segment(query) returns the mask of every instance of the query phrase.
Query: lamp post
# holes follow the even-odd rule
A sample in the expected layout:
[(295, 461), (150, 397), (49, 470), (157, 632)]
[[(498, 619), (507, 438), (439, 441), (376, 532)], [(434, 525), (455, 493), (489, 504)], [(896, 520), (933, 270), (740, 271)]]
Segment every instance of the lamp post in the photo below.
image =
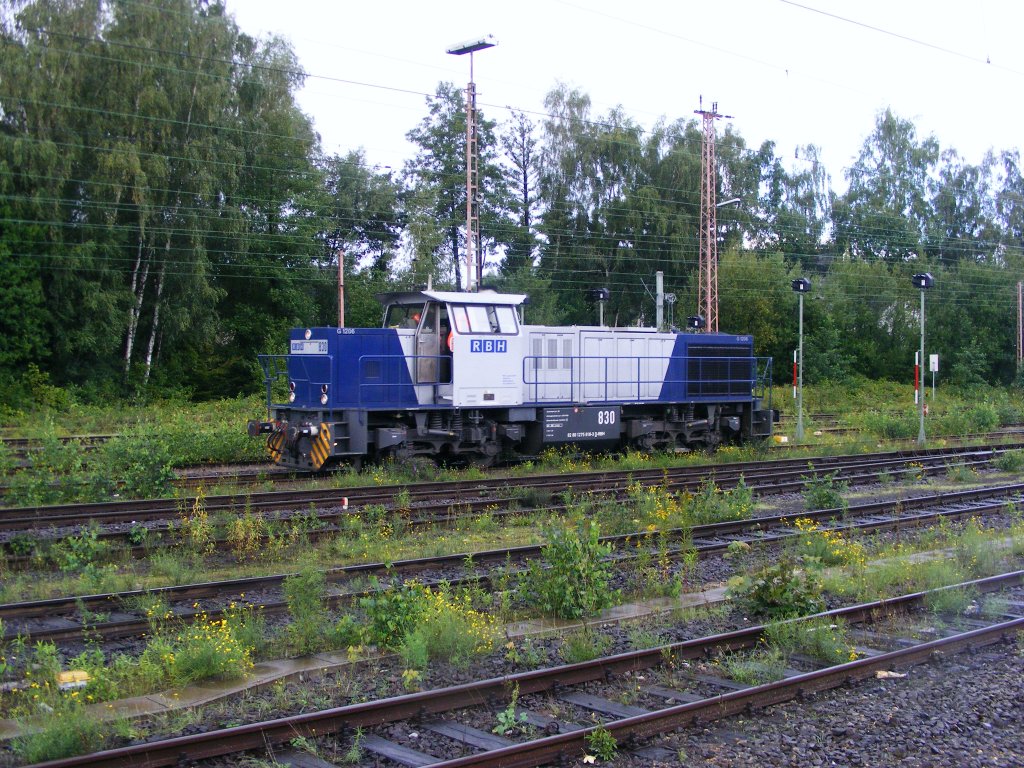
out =
[(482, 261), (479, 256), (480, 252), (479, 219), (479, 163), (476, 109), (476, 95), (473, 74), (473, 53), (495, 46), (497, 42), (491, 34), (484, 37), (463, 42), (450, 47), (446, 52), (452, 55), (470, 55), (470, 78), (466, 92), (466, 271), (466, 291), (473, 291), (482, 278)]
[(925, 442), (924, 411), (924, 399), (921, 389), (921, 383), (923, 379), (923, 370), (925, 343), (925, 291), (933, 286), (933, 276), (929, 273), (919, 273), (912, 276), (912, 284), (920, 290), (920, 347), (918, 361), (915, 367), (915, 398), (919, 412), (919, 431), (917, 441), (918, 445), (923, 446)]
[(797, 414), (796, 440), (801, 442), (804, 438), (804, 432), (802, 398), (803, 350), (803, 318), (804, 296), (811, 288), (811, 282), (807, 279), (802, 277), (792, 281), (791, 286), (793, 290), (799, 296), (799, 331), (798, 352), (796, 384)]
[(608, 288), (593, 288), (586, 291), (587, 298), (590, 302), (597, 303), (599, 308), (599, 326), (604, 328), (604, 305), (610, 298), (610, 292)]

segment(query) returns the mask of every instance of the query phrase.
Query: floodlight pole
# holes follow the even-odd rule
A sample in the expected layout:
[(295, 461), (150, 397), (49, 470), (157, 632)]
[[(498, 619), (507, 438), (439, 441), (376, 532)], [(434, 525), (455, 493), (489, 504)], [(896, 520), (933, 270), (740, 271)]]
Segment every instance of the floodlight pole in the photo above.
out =
[(919, 431), (917, 440), (918, 446), (924, 446), (926, 441), (924, 419), (923, 371), (925, 348), (925, 291), (923, 287), (920, 291), (920, 344), (921, 386), (919, 392)]
[(798, 294), (799, 300), (798, 350), (797, 369), (797, 411), (796, 440), (801, 442), (804, 438), (804, 430), (802, 396), (803, 366), (803, 322), (804, 294), (811, 289), (811, 281), (805, 278), (800, 278), (791, 282), (792, 289)]
[(802, 395), (803, 365), (803, 319), (804, 295), (801, 291), (799, 294), (799, 332), (798, 355), (798, 389), (797, 412), (796, 441), (803, 441), (804, 437), (804, 429)]
[(915, 392), (919, 413), (919, 431), (917, 441), (918, 445), (924, 446), (926, 439), (925, 435), (924, 416), (925, 410), (923, 386), (923, 369), (925, 357), (925, 291), (932, 287), (934, 279), (930, 273), (919, 273), (912, 276), (912, 284), (920, 290), (920, 343), (918, 363), (915, 367)]
[(483, 265), (479, 226), (479, 204), (480, 200), (479, 175), (478, 128), (473, 63), (473, 54), (477, 51), (492, 47), (497, 44), (492, 35), (488, 35), (482, 38), (458, 44), (448, 49), (447, 53), (454, 55), (463, 55), (468, 53), (470, 58), (470, 77), (466, 92), (466, 279), (465, 283), (466, 291), (471, 292), (477, 289), (482, 280)]

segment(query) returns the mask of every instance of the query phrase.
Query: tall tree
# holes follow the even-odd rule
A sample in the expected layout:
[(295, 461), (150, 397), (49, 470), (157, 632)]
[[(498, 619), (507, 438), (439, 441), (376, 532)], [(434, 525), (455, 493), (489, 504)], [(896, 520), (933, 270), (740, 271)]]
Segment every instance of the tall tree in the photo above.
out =
[(820, 150), (813, 144), (796, 149), (793, 170), (786, 170), (780, 157), (772, 159), (763, 179), (759, 208), (762, 226), (754, 235), (754, 241), (760, 250), (781, 252), (788, 262), (799, 264), (806, 269), (814, 266), (818, 255), (826, 246), (825, 240), (831, 213), (831, 197), (830, 178), (820, 158)]
[[(284, 261), (288, 253), (309, 265), (317, 249), (302, 200), (303, 193), (320, 189), (320, 176), (310, 162), (316, 140), (307, 119), (296, 109), (291, 95), (302, 79), (293, 56), (279, 41), (259, 42), (241, 34), (221, 3), (204, 0), (169, 0), (155, 5), (119, 0), (28, 0), (0, 19), (5, 45), (0, 55), (0, 79), (4, 84), (0, 132), (0, 180), (20, 211), (4, 234), (19, 244), (12, 251), (38, 254), (38, 280), (46, 300), (53, 351), (50, 365), (57, 381), (108, 386), (116, 369), (136, 387), (145, 387), (162, 353), (181, 372), (190, 354), (204, 357), (210, 370), (219, 367), (218, 355), (250, 354), (253, 347), (237, 334), (245, 289), (253, 290), (253, 311), (278, 289), (295, 284), (296, 264)], [(249, 282), (234, 283), (232, 273)]]
[(384, 276), (389, 274), (393, 258), (399, 246), (405, 218), (402, 186), (393, 178), (389, 168), (381, 171), (367, 165), (363, 150), (355, 150), (344, 156), (329, 157), (323, 162), (326, 178), (326, 190), (328, 199), (326, 215), (329, 225), (324, 235), (326, 249), (330, 255), (343, 249), (348, 263), (357, 266), (365, 266)]
[(507, 166), (506, 179), (510, 209), (514, 227), (502, 266), (503, 274), (514, 274), (533, 266), (534, 255), (538, 244), (535, 228), (540, 208), (538, 184), (540, 148), (535, 125), (525, 113), (513, 111), (511, 121), (499, 138)]
[(933, 136), (919, 141), (914, 125), (887, 110), (877, 117), (874, 131), (865, 142), (856, 161), (846, 173), (849, 183), (848, 191), (835, 203), (836, 239), (840, 248), (859, 258), (878, 258), (891, 262), (897, 262), (918, 256), (930, 214), (927, 192), (929, 179), (939, 158), (939, 144)]

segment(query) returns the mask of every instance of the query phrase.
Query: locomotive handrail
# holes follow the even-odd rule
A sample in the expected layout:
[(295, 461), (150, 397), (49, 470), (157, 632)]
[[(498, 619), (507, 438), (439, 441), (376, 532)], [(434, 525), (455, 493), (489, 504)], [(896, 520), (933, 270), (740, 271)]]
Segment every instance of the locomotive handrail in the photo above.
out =
[[(264, 371), (265, 382), (267, 389), (267, 400), (268, 410), (277, 405), (285, 406), (285, 403), (276, 404), (272, 403), (272, 389), (274, 382), (283, 379), (296, 383), (296, 390), (301, 382), (311, 386), (310, 392), (314, 392), (317, 385), (331, 384), (330, 378), (333, 367), (333, 355), (286, 355), (258, 355), (259, 362)], [(315, 360), (320, 361), (327, 359), (327, 373), (328, 379), (323, 381), (314, 381), (306, 364)], [(293, 370), (289, 370), (289, 363), (292, 359), (299, 364), (300, 372)]]
[[(415, 382), (416, 363), (420, 360), (437, 360), (439, 372), (443, 361), (453, 359), (448, 355), (387, 355), (373, 354), (358, 357), (357, 380), (357, 405), (364, 406), (370, 402), (377, 404), (384, 402), (402, 403), (401, 393), (393, 398), (372, 398), (365, 393), (372, 388), (378, 388), (390, 394), (398, 388), (424, 386), (443, 386), (452, 384), (454, 370), (454, 366), (450, 367), (447, 380), (440, 380), (433, 382)], [(403, 380), (401, 376), (392, 373), (386, 376), (385, 372), (397, 368), (405, 368), (406, 376)], [(376, 375), (367, 374), (370, 365), (375, 363), (381, 365)], [(366, 381), (371, 378), (381, 381)]]
[[(523, 382), (527, 388), (533, 387), (533, 402), (543, 402), (539, 389), (544, 385), (569, 386), (569, 401), (575, 402), (578, 389), (581, 400), (592, 399), (584, 396), (587, 386), (602, 386), (603, 392), (600, 398), (605, 401), (657, 400), (664, 386), (677, 385), (689, 396), (704, 397), (743, 396), (759, 396), (756, 391), (765, 387), (759, 363), (767, 359), (766, 369), (770, 375), (770, 358), (758, 358), (747, 355), (723, 356), (627, 356), (605, 355), (526, 355), (522, 362)], [(610, 368), (614, 364), (616, 370), (621, 370), (621, 363), (634, 363), (636, 367), (636, 377), (612, 378)], [(643, 361), (655, 361), (665, 369), (660, 375), (643, 378)], [(593, 379), (586, 377), (587, 361), (597, 361), (604, 375)], [(610, 392), (610, 387), (635, 384), (635, 390), (629, 393), (615, 392), (614, 398)], [(705, 369), (714, 365), (726, 367), (722, 374), (706, 376)], [(564, 375), (552, 378), (540, 375), (541, 371), (560, 371)], [(569, 361), (568, 369), (564, 365), (545, 366), (545, 361)], [(658, 387), (658, 392), (645, 395), (643, 389), (645, 385)], [(554, 397), (552, 401), (563, 402), (565, 397)], [(674, 362), (678, 373), (671, 376)], [(690, 370), (694, 364), (698, 370)]]

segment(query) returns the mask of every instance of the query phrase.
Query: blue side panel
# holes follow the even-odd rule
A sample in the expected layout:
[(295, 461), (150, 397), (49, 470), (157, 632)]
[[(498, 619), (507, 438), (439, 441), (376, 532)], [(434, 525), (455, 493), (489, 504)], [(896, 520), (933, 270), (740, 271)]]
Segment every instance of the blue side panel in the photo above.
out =
[(753, 337), (722, 334), (678, 334), (659, 399), (664, 402), (735, 402), (751, 400), (756, 376), (756, 362), (753, 356)]
[[(289, 378), (295, 383), (295, 407), (324, 408), (409, 408), (417, 406), (416, 395), (397, 331), (390, 329), (331, 328), (312, 328), (310, 338), (305, 339), (305, 329), (293, 329), (291, 333), (291, 353), (288, 357)], [(321, 403), (324, 384), (327, 388), (328, 401), (325, 405)], [(299, 349), (308, 350), (308, 353), (297, 353)]]

